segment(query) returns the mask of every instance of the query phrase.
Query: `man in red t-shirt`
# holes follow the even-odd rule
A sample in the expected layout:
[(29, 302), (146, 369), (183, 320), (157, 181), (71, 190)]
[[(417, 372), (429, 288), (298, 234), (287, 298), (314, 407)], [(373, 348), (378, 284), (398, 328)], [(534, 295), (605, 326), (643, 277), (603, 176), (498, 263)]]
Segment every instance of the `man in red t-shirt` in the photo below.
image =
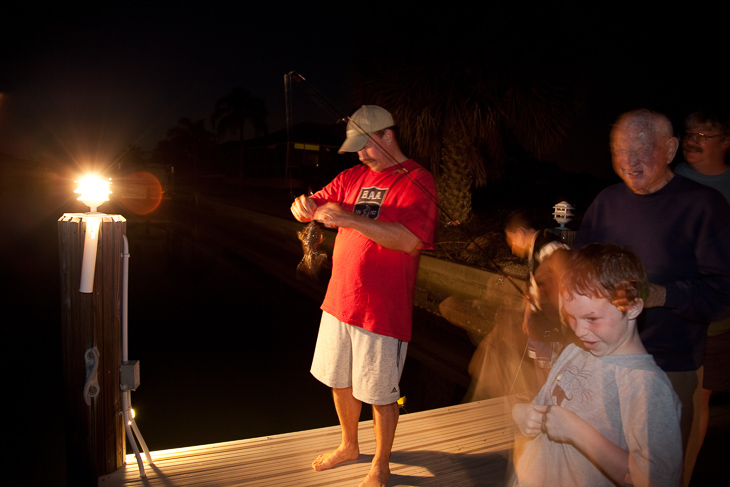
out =
[(323, 470), (359, 456), (358, 425), (362, 402), (372, 403), (376, 443), (376, 449), (369, 472), (361, 486), (385, 485), (390, 476), (389, 459), (398, 419), (399, 382), (411, 333), (411, 317), (413, 293), (420, 250), (432, 248), (437, 209), (435, 184), (430, 172), (402, 154), (397, 141), (395, 125), (389, 112), (377, 106), (367, 105), (355, 112), (348, 123), (347, 138), (339, 152), (357, 152), (362, 164), (341, 173), (323, 189), (310, 197), (303, 195), (297, 198), (290, 209), (300, 222), (315, 220), (338, 229), (334, 250), (332, 275), (322, 307), (323, 313), (311, 371), (318, 380), (331, 387), (342, 431), (341, 445), (333, 451), (319, 456), (313, 463), (314, 470)]

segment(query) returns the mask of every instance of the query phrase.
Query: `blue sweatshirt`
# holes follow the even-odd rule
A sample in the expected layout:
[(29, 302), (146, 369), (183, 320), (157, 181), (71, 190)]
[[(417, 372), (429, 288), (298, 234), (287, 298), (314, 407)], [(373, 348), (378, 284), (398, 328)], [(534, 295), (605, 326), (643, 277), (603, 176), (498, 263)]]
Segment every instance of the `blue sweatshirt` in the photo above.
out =
[(654, 193), (646, 195), (634, 194), (623, 182), (609, 187), (599, 194), (586, 213), (575, 242), (576, 249), (594, 241), (613, 242), (634, 252), (641, 258), (651, 283), (666, 286), (666, 300), (663, 307), (645, 310), (639, 318), (639, 329), (643, 344), (664, 371), (686, 371), (698, 369), (702, 364), (702, 352), (706, 344), (707, 324), (730, 315), (730, 206), (718, 192), (676, 174), (669, 183)]

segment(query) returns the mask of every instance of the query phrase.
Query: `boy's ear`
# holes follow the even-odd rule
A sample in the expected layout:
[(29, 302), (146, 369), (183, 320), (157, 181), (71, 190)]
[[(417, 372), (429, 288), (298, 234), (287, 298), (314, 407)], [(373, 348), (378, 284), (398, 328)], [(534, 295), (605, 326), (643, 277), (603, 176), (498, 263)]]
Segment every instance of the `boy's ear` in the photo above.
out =
[(640, 298), (636, 298), (632, 304), (627, 307), (627, 315), (628, 319), (632, 320), (637, 318), (643, 310), (644, 306), (644, 301)]

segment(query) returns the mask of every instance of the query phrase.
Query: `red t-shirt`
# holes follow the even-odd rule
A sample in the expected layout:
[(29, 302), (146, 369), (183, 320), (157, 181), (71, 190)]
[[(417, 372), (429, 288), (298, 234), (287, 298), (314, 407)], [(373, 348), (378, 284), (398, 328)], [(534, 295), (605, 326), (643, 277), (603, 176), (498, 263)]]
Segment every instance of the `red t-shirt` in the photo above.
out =
[[(407, 342), (411, 337), (413, 291), (418, 264), (419, 256), (385, 248), (351, 228), (339, 228), (334, 247), (332, 276), (321, 308), (343, 322)], [(415, 161), (409, 160), (398, 166), (392, 166), (380, 172), (375, 172), (362, 164), (340, 173), (331, 183), (311, 197), (319, 206), (327, 202), (337, 202), (345, 210), (384, 222), (400, 222), (420, 240), (424, 249), (432, 249), (436, 214), (436, 189), (432, 175)]]

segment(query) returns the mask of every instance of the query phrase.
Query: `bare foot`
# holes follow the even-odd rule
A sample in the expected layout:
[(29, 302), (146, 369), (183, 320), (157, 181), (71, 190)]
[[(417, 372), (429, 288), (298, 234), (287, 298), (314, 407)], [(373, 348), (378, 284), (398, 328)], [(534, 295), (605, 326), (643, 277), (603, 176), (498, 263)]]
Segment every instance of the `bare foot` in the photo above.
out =
[(319, 455), (312, 463), (312, 466), (315, 471), (319, 471), (329, 469), (340, 463), (350, 460), (356, 460), (359, 456), (359, 449), (349, 450), (344, 449), (339, 447), (331, 453)]
[(371, 469), (366, 477), (362, 483), (360, 483), (358, 487), (386, 487), (388, 481), (390, 477), (390, 472), (388, 467), (382, 471), (380, 469), (373, 465)]

